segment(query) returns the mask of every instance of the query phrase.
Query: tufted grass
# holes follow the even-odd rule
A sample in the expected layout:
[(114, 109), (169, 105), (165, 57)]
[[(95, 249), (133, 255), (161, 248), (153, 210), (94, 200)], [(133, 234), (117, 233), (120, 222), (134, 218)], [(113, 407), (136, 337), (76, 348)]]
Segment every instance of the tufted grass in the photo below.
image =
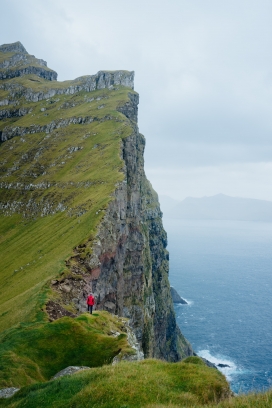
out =
[(182, 363), (169, 363), (157, 360), (148, 360), (132, 363), (124, 362), (114, 366), (105, 366), (93, 369), (43, 384), (37, 384), (23, 389), (15, 396), (5, 403), (4, 406), (15, 407), (27, 406), (28, 408), (37, 407), (99, 407), (103, 408), (130, 407), (144, 407), (161, 405), (166, 406), (172, 405), (181, 406), (194, 406), (218, 401), (226, 397), (229, 393), (229, 388), (225, 378), (218, 370), (209, 368), (198, 358), (188, 358)]
[(124, 362), (114, 366), (105, 366), (81, 372), (44, 383), (37, 383), (33, 385), (24, 387), (13, 397), (5, 400), (0, 400), (0, 406), (13, 408), (18, 407), (39, 408), (90, 408), (190, 408), (270, 408), (272, 404), (272, 391), (236, 396), (229, 395), (228, 385), (223, 375), (215, 369), (206, 367), (199, 359), (190, 357), (181, 363), (168, 363), (157, 360), (147, 360), (132, 363)]
[[(133, 354), (133, 350), (129, 346), (126, 339), (124, 320), (103, 311), (91, 315), (86, 313), (76, 318), (64, 317), (54, 322), (34, 323), (22, 324), (5, 332), (0, 335), (0, 388), (12, 386), (19, 387), (34, 383), (47, 381), (58, 372), (70, 365), (96, 367), (111, 363), (112, 360), (119, 352)], [(116, 337), (112, 336), (113, 331), (120, 334)]]

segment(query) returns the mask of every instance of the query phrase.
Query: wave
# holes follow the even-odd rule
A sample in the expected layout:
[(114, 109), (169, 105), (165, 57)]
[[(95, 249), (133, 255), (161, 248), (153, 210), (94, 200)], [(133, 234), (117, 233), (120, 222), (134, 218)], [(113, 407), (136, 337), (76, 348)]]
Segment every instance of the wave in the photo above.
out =
[[(226, 377), (229, 382), (231, 381), (233, 376), (239, 374), (243, 371), (240, 367), (238, 367), (234, 361), (230, 358), (220, 354), (216, 355), (212, 355), (210, 351), (206, 349), (197, 352), (198, 355), (208, 360), (212, 363), (216, 365), (219, 371), (221, 371)], [(223, 367), (217, 366), (220, 364), (225, 365), (229, 367)]]
[(173, 304), (177, 307), (181, 307), (194, 305), (193, 304), (195, 303), (191, 300), (189, 300), (184, 297), (181, 298), (187, 302), (187, 306), (186, 304), (177, 303)]

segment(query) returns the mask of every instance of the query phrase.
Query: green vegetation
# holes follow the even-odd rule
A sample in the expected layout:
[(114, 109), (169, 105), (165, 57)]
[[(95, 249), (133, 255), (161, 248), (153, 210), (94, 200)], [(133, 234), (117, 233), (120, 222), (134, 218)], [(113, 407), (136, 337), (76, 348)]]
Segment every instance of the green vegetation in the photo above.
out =
[[(80, 244), (89, 241), (90, 247), (100, 221), (115, 189), (117, 183), (123, 180), (123, 163), (120, 157), (120, 146), (121, 140), (131, 134), (132, 130), (126, 118), (116, 110), (119, 105), (127, 102), (129, 90), (121, 87), (115, 91), (105, 90), (90, 92), (83, 92), (70, 96), (65, 95), (35, 103), (28, 103), (24, 100), (20, 100), (21, 106), (33, 108), (26, 116), (2, 120), (2, 129), (6, 126), (28, 127), (32, 124), (43, 125), (65, 118), (90, 116), (98, 119), (90, 124), (70, 125), (56, 129), (49, 134), (43, 133), (27, 134), (22, 137), (17, 136), (3, 143), (0, 147), (2, 170), (0, 174), (0, 182), (10, 187), (0, 189), (1, 201), (5, 203), (12, 202), (19, 203), (15, 212), (10, 208), (3, 210), (0, 219), (1, 284), (0, 293), (0, 332), (20, 322), (47, 319), (40, 311), (46, 300), (46, 296), (51, 296), (47, 283), (50, 279), (57, 278), (65, 269), (65, 262), (73, 253), (73, 249)], [(28, 76), (15, 79), (24, 83), (28, 80)], [(38, 81), (48, 84), (49, 81), (36, 77)], [(41, 108), (46, 108), (46, 112), (41, 112)], [(112, 119), (104, 120), (105, 116)], [(103, 104), (103, 109), (97, 108)]]
[(127, 342), (125, 320), (104, 312), (91, 314), (84, 314), (76, 318), (64, 317), (53, 322), (35, 323), (22, 324), (17, 327), (8, 330), (0, 335), (0, 388), (12, 386), (20, 387), (34, 383), (47, 381), (58, 372), (68, 366), (73, 365), (96, 367), (111, 363), (112, 359), (118, 354), (134, 354)]
[(270, 408), (272, 404), (272, 391), (260, 394), (243, 395), (234, 397), (230, 394), (228, 384), (223, 376), (218, 370), (207, 367), (198, 357), (190, 357), (179, 363), (168, 363), (157, 360), (146, 360), (139, 362), (123, 362), (113, 366), (107, 365), (81, 372), (44, 383), (38, 383), (24, 387), (10, 399), (0, 400), (0, 406), (13, 408), (18, 407), (34, 408), (38, 407), (45, 408), (85, 408), (89, 407), (110, 408), (190, 408)]
[(4, 62), (6, 60), (10, 59), (14, 54), (14, 52), (5, 52), (7, 53), (0, 52), (0, 63)]
[(15, 407), (79, 407), (98, 407), (102, 408), (117, 407), (146, 407), (163, 405), (168, 407), (170, 403), (181, 407), (185, 403), (191, 406), (217, 401), (229, 395), (228, 385), (224, 377), (218, 370), (207, 368), (199, 358), (189, 358), (181, 363), (168, 363), (157, 360), (148, 360), (132, 363), (123, 362), (115, 366), (107, 366), (96, 368), (42, 384), (36, 384), (19, 391), (17, 395), (3, 403), (4, 406)]
[[(130, 101), (129, 94), (132, 90), (121, 86), (89, 92), (80, 91), (74, 94), (57, 95), (38, 102), (27, 102), (23, 92), (45, 93), (51, 89), (58, 90), (83, 84), (87, 77), (65, 82), (48, 81), (35, 75), (26, 75), (21, 77), (1, 81), (0, 100), (10, 99), (11, 104), (0, 107), (2, 111), (11, 110), (13, 117), (1, 119), (0, 132), (12, 128), (25, 129), (25, 133), (0, 144), (0, 190), (2, 206), (0, 210), (0, 250), (1, 256), (0, 279), (0, 388), (14, 386), (23, 387), (15, 396), (6, 400), (0, 399), (0, 405), (8, 407), (124, 407), (170, 408), (183, 407), (200, 407), (237, 408), (272, 407), (272, 392), (231, 398), (228, 383), (220, 372), (206, 366), (198, 357), (192, 357), (180, 363), (168, 363), (156, 360), (147, 360), (135, 363), (123, 362), (115, 366), (109, 365), (116, 355), (130, 355), (134, 353), (127, 341), (125, 321), (105, 312), (82, 315), (76, 318), (64, 317), (50, 324), (45, 309), (46, 302), (59, 296), (50, 288), (50, 279), (61, 278), (70, 274), (66, 264), (75, 253), (82, 258), (91, 252), (97, 229), (118, 183), (124, 179), (123, 169), (124, 163), (121, 157), (121, 141), (133, 132), (133, 124), (117, 109)], [(70, 365), (81, 365), (93, 367), (89, 370), (51, 381), (53, 375)], [(0, 52), (0, 63), (15, 54)], [(17, 116), (20, 108), (26, 109), (28, 113), (23, 116)], [(78, 118), (89, 118), (89, 123), (79, 124)], [(28, 63), (37, 67), (34, 57), (29, 56)], [(78, 124), (67, 124), (70, 118), (75, 118)], [(149, 333), (147, 329), (144, 335), (148, 342)], [(147, 258), (148, 265), (153, 260)]]

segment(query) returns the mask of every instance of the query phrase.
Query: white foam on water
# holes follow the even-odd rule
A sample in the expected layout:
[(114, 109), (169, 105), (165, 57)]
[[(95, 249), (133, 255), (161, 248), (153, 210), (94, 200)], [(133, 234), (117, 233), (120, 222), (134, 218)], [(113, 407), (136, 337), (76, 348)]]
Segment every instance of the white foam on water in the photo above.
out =
[(175, 306), (182, 307), (186, 306), (190, 306), (194, 304), (194, 302), (183, 297), (181, 298), (187, 302), (187, 304), (177, 303), (175, 303)]
[[(197, 352), (199, 356), (208, 360), (212, 363), (215, 364), (219, 371), (221, 371), (226, 377), (228, 381), (232, 381), (232, 376), (239, 374), (240, 374), (244, 371), (236, 365), (235, 362), (228, 357), (219, 354), (217, 355), (212, 355), (209, 350), (205, 349), (207, 350), (201, 350)], [(230, 366), (228, 367), (218, 367), (218, 364), (222, 364)]]
[[(194, 302), (185, 298), (182, 298), (187, 302), (188, 306), (190, 306), (194, 304)], [(186, 305), (185, 304), (185, 306), (186, 306)]]

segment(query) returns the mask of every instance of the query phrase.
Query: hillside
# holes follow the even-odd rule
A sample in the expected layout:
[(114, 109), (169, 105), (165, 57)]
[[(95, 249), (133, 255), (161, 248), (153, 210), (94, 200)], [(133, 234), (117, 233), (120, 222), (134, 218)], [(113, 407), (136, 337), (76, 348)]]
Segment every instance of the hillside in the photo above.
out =
[(199, 220), (226, 220), (249, 221), (272, 222), (272, 202), (263, 200), (232, 197), (223, 194), (219, 194), (214, 196), (197, 198), (189, 197), (178, 203), (179, 204), (174, 203), (164, 211), (164, 215), (169, 218), (176, 218), (188, 220), (192, 219)]
[(124, 359), (131, 361), (143, 358), (138, 349), (138, 345), (126, 319), (114, 316), (104, 311), (92, 315), (85, 313), (76, 318), (64, 317), (51, 323), (24, 323), (5, 332), (0, 335), (0, 359), (1, 363), (0, 378), (0, 389), (10, 387), (20, 388), (34, 383), (47, 381), (60, 371), (69, 366), (78, 366), (97, 367)]
[(45, 408), (57, 407), (62, 408), (70, 407), (77, 408), (95, 407), (108, 408), (124, 407), (131, 408), (199, 408), (203, 407), (210, 408), (270, 408), (272, 404), (272, 392), (237, 396), (231, 396), (224, 376), (217, 370), (207, 367), (198, 357), (189, 357), (181, 363), (169, 363), (157, 360), (147, 360), (132, 363), (124, 362), (114, 366), (105, 366), (82, 371), (73, 375), (62, 377), (45, 383), (35, 384), (24, 388), (18, 392), (11, 398), (0, 400), (0, 406), (14, 408), (19, 408), (23, 407), (32, 408), (40, 407)]
[(195, 406), (218, 401), (229, 396), (229, 390), (228, 385), (224, 377), (218, 370), (210, 369), (197, 357), (190, 357), (183, 362), (175, 363), (169, 363), (157, 360), (148, 360), (132, 363), (123, 362), (115, 366), (106, 366), (98, 368), (94, 368), (42, 384), (37, 384), (27, 387), (20, 391), (12, 398), (7, 400), (0, 405), (12, 407), (26, 407), (30, 408), (43, 407), (103, 407), (107, 408), (126, 407), (144, 407), (157, 406), (158, 401), (164, 406)]
[(137, 127), (138, 95), (133, 89), (134, 72), (124, 71), (101, 71), (94, 75), (84, 76), (71, 81), (58, 82), (56, 72), (48, 68), (46, 62), (27, 53), (22, 43), (0, 45), (0, 164), (0, 249), (1, 253), (0, 330), (3, 334), (2, 340), (13, 336), (15, 328), (36, 332), (38, 324), (41, 335), (53, 321), (68, 319), (73, 337), (72, 320), (86, 311), (86, 295), (92, 290), (97, 301), (96, 311), (103, 310), (128, 318), (139, 345), (145, 356), (177, 361), (192, 354), (191, 346), (182, 335), (176, 323), (168, 278), (168, 266), (167, 237), (162, 225), (161, 213), (157, 196), (145, 176), (143, 155), (145, 142)]

